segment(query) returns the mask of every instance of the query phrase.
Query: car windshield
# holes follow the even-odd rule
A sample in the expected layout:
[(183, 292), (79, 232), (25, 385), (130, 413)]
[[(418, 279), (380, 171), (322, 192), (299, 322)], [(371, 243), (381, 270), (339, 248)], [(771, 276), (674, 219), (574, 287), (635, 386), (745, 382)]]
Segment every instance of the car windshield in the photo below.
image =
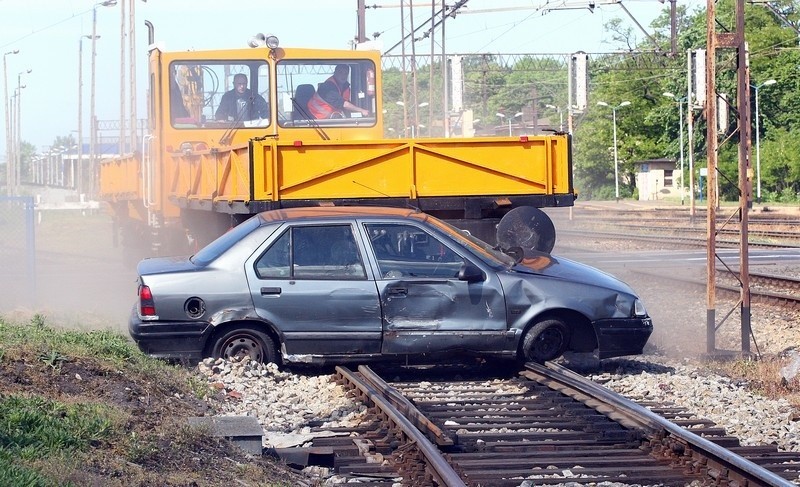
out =
[(244, 222), (225, 233), (206, 246), (189, 259), (198, 266), (205, 266), (212, 262), (229, 249), (236, 243), (261, 225), (261, 221), (260, 217), (252, 217)]
[(494, 248), (487, 243), (473, 236), (466, 231), (457, 228), (436, 218), (431, 217), (427, 220), (440, 230), (444, 232), (461, 245), (471, 251), (489, 265), (509, 267), (513, 266), (516, 262), (514, 258)]

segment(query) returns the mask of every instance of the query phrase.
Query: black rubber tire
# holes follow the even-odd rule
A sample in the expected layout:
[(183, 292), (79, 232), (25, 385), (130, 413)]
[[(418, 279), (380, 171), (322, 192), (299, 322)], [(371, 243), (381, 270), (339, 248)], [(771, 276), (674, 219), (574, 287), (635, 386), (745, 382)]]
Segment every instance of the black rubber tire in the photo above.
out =
[(571, 335), (568, 327), (562, 320), (550, 318), (552, 319), (546, 319), (536, 324), (529, 329), (523, 339), (521, 354), (521, 358), (526, 361), (532, 361), (540, 363), (558, 358), (563, 354), (569, 344)]
[(278, 363), (278, 357), (276, 345), (272, 338), (265, 333), (252, 327), (239, 327), (227, 331), (220, 336), (214, 343), (212, 351), (213, 358), (223, 358), (227, 360), (249, 356), (251, 360), (262, 363)]

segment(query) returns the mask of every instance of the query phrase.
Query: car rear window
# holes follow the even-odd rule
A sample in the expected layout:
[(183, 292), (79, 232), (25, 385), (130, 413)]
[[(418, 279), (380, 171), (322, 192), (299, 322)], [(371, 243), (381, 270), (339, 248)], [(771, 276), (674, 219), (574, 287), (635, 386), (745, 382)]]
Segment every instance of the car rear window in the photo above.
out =
[(205, 266), (212, 262), (238, 242), (256, 229), (261, 225), (261, 219), (258, 217), (252, 217), (244, 222), (225, 233), (206, 246), (189, 259), (194, 263), (200, 266)]

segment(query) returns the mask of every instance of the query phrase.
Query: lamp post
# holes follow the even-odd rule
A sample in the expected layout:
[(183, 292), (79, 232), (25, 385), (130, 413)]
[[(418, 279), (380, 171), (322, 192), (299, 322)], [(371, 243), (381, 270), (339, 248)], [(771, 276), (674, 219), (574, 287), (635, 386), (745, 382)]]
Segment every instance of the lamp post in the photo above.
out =
[(513, 119), (523, 115), (523, 112), (518, 112), (513, 115), (514, 116), (508, 117), (503, 113), (498, 112), (497, 111), (496, 116), (500, 118), (501, 120), (502, 121), (507, 119), (508, 123), (508, 128), (509, 136), (513, 136), (512, 129), (512, 123)]
[(599, 101), (596, 103), (600, 106), (610, 107), (612, 109), (613, 129), (613, 140), (614, 162), (615, 186), (615, 197), (618, 202), (619, 198), (619, 188), (618, 165), (617, 133), (616, 120), (616, 111), (620, 108), (631, 105), (631, 101), (622, 101), (619, 105), (612, 107), (607, 103), (603, 101)]
[(760, 136), (759, 113), (759, 91), (762, 87), (776, 84), (778, 82), (774, 79), (769, 79), (758, 85), (751, 85), (755, 92), (755, 119), (756, 129), (755, 127), (756, 135), (756, 167), (757, 189), (757, 202), (761, 203), (761, 186), (760, 163)]
[(12, 167), (11, 176), (9, 184), (12, 189), (11, 195), (16, 194), (16, 183), (18, 160), (18, 155), (20, 151), (19, 134), (20, 129), (19, 120), (19, 102), (22, 90), (26, 85), (19, 84), (14, 90), (11, 100), (11, 138), (12, 144), (11, 157), (9, 161)]
[(684, 180), (683, 176), (684, 168), (684, 150), (683, 127), (683, 112), (682, 105), (686, 100), (685, 96), (677, 100), (676, 96), (670, 92), (664, 92), (663, 96), (674, 99), (678, 106), (679, 110), (679, 129), (680, 151), (680, 187), (681, 205), (684, 205)]
[(21, 151), (21, 97), (22, 89), (27, 86), (21, 83), (21, 75), (32, 73), (32, 69), (28, 69), (18, 73), (18, 88), (16, 114), (16, 135), (15, 148), (14, 169), (13, 182), (14, 194), (18, 193), (19, 186), (21, 182), (21, 164), (22, 160)]
[(15, 172), (14, 163), (16, 159), (15, 151), (16, 145), (16, 131), (17, 127), (16, 120), (17, 113), (16, 106), (17, 106), (16, 102), (19, 89), (14, 87), (13, 92), (10, 98), (10, 108), (11, 112), (10, 117), (9, 157), (7, 161), (7, 165), (10, 170), (7, 183), (9, 190), (8, 195), (13, 197), (15, 188), (14, 181)]
[(6, 177), (7, 195), (10, 196), (13, 194), (13, 188), (12, 184), (13, 176), (13, 167), (11, 161), (11, 131), (9, 107), (9, 102), (7, 76), (7, 62), (6, 57), (9, 55), (18, 54), (19, 50), (15, 49), (4, 53), (3, 58), (4, 80), (4, 108), (6, 136)]
[(117, 4), (117, 0), (104, 0), (106, 1), (96, 3), (93, 7), (92, 20), (92, 30), (91, 39), (92, 43), (91, 62), (91, 81), (90, 104), (90, 192), (93, 196), (95, 192), (96, 154), (96, 136), (97, 129), (96, 124), (95, 101), (96, 79), (96, 41), (98, 37), (96, 30), (97, 26), (97, 7), (102, 6), (113, 6)]
[[(502, 113), (498, 112), (497, 111), (496, 116), (500, 118), (501, 124), (502, 126), (504, 123), (504, 121), (506, 117), (506, 115)], [(510, 125), (509, 126), (509, 136), (510, 134)], [(510, 122), (508, 123), (510, 124)]]
[[(429, 106), (429, 102), (420, 102), (414, 109), (413, 123), (409, 126), (412, 128), (412, 139), (416, 136), (420, 135), (417, 129), (421, 128), (425, 128), (425, 125), (418, 123), (418, 108), (423, 108)], [(396, 101), (397, 105), (405, 109), (405, 103), (402, 101)]]
[(511, 127), (512, 121), (518, 117), (521, 117), (523, 114), (523, 112), (516, 112), (509, 120), (509, 136), (513, 136)]
[(76, 177), (74, 184), (76, 190), (79, 196), (83, 193), (83, 126), (82, 103), (83, 68), (82, 57), (82, 42), (84, 38), (92, 40), (101, 36), (83, 35), (79, 38), (78, 74), (78, 145), (76, 169)]
[(559, 131), (563, 132), (563, 112), (561, 107), (550, 104), (546, 104), (545, 107), (551, 109), (556, 110), (559, 115), (560, 121)]

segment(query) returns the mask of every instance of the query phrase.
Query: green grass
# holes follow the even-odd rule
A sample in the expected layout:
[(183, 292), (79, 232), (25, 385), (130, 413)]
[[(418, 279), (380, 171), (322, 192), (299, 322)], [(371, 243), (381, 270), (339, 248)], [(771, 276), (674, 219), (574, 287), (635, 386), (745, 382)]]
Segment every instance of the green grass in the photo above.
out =
[(45, 487), (56, 486), (58, 484), (42, 476), (33, 469), (23, 466), (18, 465), (10, 455), (4, 451), (0, 451), (0, 485), (13, 486), (40, 487)]
[(211, 436), (207, 430), (188, 427), (186, 417), (210, 413), (199, 399), (217, 393), (190, 367), (172, 364), (146, 356), (123, 334), (109, 330), (80, 331), (50, 326), (45, 315), (35, 315), (27, 322), (13, 322), (0, 314), (0, 486), (50, 487), (96, 485), (123, 487), (130, 485), (196, 485), (202, 487), (229, 486), (237, 482), (249, 485), (278, 486), (297, 485), (291, 479), (296, 474), (271, 459), (246, 456), (223, 438)]
[(11, 323), (0, 316), (0, 361), (7, 355), (15, 351), (28, 353), (34, 351), (34, 355), (55, 368), (56, 363), (71, 359), (90, 358), (108, 365), (119, 368), (132, 366), (147, 373), (166, 372), (174, 368), (162, 361), (148, 357), (140, 352), (130, 340), (119, 332), (111, 330), (78, 331), (69, 329), (59, 329), (47, 326), (45, 316), (36, 314), (28, 324)]
[(115, 431), (115, 414), (104, 405), (87, 403), (69, 404), (50, 400), (37, 396), (8, 395), (0, 397), (0, 450), (25, 460), (33, 460), (43, 457), (58, 454), (69, 454), (75, 451), (84, 451), (91, 446), (96, 446), (113, 435)]
[[(0, 391), (0, 485), (52, 486), (65, 484), (61, 481), (53, 481), (48, 474), (37, 472), (36, 465), (41, 462), (72, 465), (81, 453), (115, 444), (128, 453), (130, 462), (154, 454), (152, 438), (139, 438), (125, 431), (126, 413), (114, 406), (85, 399), (67, 403), (33, 394), (4, 394)], [(49, 327), (43, 315), (36, 315), (27, 323), (14, 323), (0, 316), (0, 363), (27, 363), (32, 367), (31, 357), (45, 373), (60, 374), (65, 363), (78, 361), (101, 374), (122, 374), (132, 380), (145, 377), (154, 391), (162, 391), (171, 395), (175, 390), (188, 390), (200, 395), (209, 392), (199, 381), (184, 368), (176, 367), (144, 355), (122, 334), (108, 330), (89, 331), (85, 332)]]

